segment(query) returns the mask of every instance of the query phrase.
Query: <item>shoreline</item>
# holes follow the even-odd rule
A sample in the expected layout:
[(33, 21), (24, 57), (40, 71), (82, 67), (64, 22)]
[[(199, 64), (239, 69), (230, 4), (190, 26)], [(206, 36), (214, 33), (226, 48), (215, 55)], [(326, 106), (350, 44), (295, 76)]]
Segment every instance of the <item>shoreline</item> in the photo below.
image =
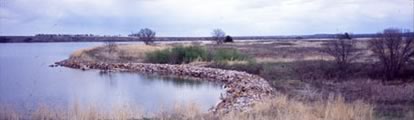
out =
[(225, 92), (218, 103), (209, 112), (218, 113), (228, 113), (232, 111), (238, 111), (240, 112), (247, 111), (257, 102), (273, 97), (274, 90), (266, 80), (261, 77), (243, 72), (236, 71), (230, 70), (224, 70), (215, 68), (199, 67), (188, 65), (178, 65), (160, 64), (138, 63), (100, 63), (88, 62), (72, 58), (71, 58), (55, 63), (56, 65), (66, 67), (77, 69), (85, 70), (94, 69), (102, 70), (104, 72), (125, 72), (148, 73), (154, 73), (164, 75), (171, 75), (187, 77), (198, 78), (201, 80), (207, 80), (211, 82), (218, 82), (224, 85), (224, 90)]

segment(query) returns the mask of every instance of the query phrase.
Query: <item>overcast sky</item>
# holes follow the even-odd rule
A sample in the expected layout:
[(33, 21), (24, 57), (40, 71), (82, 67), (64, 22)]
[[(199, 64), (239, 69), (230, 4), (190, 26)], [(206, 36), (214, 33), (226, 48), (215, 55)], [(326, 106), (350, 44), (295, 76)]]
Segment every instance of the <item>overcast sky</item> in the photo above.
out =
[(328, 33), (350, 32), (355, 33), (373, 33), (378, 32), (387, 27), (409, 28), (413, 28), (413, 0), (0, 0), (0, 35), (32, 35), (40, 33), (84, 34), (115, 35), (126, 35), (137, 31), (141, 28), (147, 27), (156, 31), (158, 36), (209, 36), (213, 28), (222, 28), (227, 34), (234, 35), (282, 35)]

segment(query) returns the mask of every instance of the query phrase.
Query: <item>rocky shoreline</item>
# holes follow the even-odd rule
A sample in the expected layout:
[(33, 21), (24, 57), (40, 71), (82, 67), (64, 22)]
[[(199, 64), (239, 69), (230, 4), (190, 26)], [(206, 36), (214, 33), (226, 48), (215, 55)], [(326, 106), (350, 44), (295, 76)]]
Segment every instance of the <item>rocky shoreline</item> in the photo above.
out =
[(177, 65), (159, 64), (137, 63), (103, 63), (87, 62), (71, 58), (56, 63), (56, 65), (72, 68), (85, 70), (92, 69), (98, 69), (108, 73), (108, 71), (125, 72), (153, 73), (169, 75), (184, 76), (193, 77), (220, 83), (224, 85), (225, 91), (224, 96), (223, 94), (220, 101), (211, 111), (217, 113), (227, 113), (231, 111), (248, 111), (254, 103), (268, 98), (273, 96), (273, 89), (266, 80), (256, 75), (254, 75), (243, 72), (229, 70), (225, 70), (213, 68), (199, 67), (187, 65)]

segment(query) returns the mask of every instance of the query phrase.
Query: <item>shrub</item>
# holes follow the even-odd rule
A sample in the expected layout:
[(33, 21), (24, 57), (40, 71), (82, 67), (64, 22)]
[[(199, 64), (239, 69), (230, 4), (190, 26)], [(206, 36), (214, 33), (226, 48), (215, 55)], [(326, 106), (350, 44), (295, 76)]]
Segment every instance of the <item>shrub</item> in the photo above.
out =
[(378, 63), (380, 64), (382, 72), (383, 78), (385, 80), (393, 80), (397, 78), (401, 77), (401, 74), (408, 64), (410, 60), (410, 59), (414, 54), (414, 41), (412, 36), (404, 36), (404, 34), (401, 30), (397, 29), (389, 28), (391, 29), (387, 29), (382, 33), (377, 34), (376, 38), (370, 41), (371, 49), (373, 53), (373, 55), (377, 57), (379, 61)]
[(164, 50), (159, 50), (152, 52), (146, 54), (146, 56), (145, 61), (148, 62), (155, 63), (166, 64), (170, 62), (170, 50), (166, 49)]
[(351, 63), (358, 59), (361, 55), (360, 49), (356, 49), (356, 41), (352, 40), (349, 34), (345, 33), (344, 35), (340, 34), (337, 35), (337, 40), (333, 40), (328, 42), (325, 44), (323, 44), (322, 52), (323, 52), (333, 57), (335, 62), (334, 66), (335, 68), (331, 70), (336, 72), (339, 73), (334, 76), (340, 79), (341, 79), (345, 78), (347, 73), (352, 72), (350, 71), (349, 71), (352, 64)]
[(152, 63), (171, 64), (176, 64), (189, 63), (197, 60), (204, 61), (212, 61), (212, 60), (216, 62), (235, 61), (247, 61), (252, 59), (248, 56), (239, 52), (235, 49), (220, 49), (209, 51), (199, 46), (190, 46), (188, 47), (178, 46), (173, 48), (164, 50), (147, 53), (145, 61), (148, 62)]
[(227, 61), (244, 60), (251, 60), (251, 59), (248, 55), (241, 53), (235, 49), (225, 48), (220, 48), (222, 49), (218, 49), (214, 51), (212, 52), (214, 52), (212, 58), (215, 61), (219, 61), (217, 62), (223, 61)]
[(198, 46), (194, 46), (186, 47), (178, 46), (180, 47), (175, 47), (171, 49), (170, 62), (170, 63), (174, 64), (189, 63), (196, 60), (196, 59), (205, 60), (206, 60), (207, 56), (207, 51), (204, 49)]
[(147, 53), (146, 56), (146, 62), (154, 63), (167, 64), (174, 64), (189, 63), (198, 59), (202, 60), (206, 60), (208, 55), (206, 50), (201, 47), (197, 46), (193, 46), (185, 47), (179, 46), (171, 49), (160, 50), (153, 52)]
[(230, 42), (234, 42), (232, 37), (228, 35), (225, 37), (224, 43), (225, 41), (225, 43)]

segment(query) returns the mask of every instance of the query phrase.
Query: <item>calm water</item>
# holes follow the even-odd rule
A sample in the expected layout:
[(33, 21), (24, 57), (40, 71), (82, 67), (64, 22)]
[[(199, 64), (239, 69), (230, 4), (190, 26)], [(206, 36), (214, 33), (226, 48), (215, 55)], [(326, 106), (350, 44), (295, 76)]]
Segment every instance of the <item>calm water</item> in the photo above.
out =
[(205, 82), (167, 78), (163, 78), (130, 73), (121, 73), (101, 74), (96, 70), (84, 71), (62, 67), (52, 68), (47, 66), (66, 58), (77, 49), (91, 47), (100, 45), (103, 43), (12, 43), (10, 44), (0, 44), (0, 104), (10, 104), (20, 109), (31, 110), (40, 104), (45, 104), (53, 106), (66, 106), (75, 103), (79, 104), (105, 106), (114, 106), (118, 105), (131, 104), (140, 106), (147, 111), (153, 111), (162, 106), (167, 107), (176, 104), (194, 102), (206, 110), (217, 103), (222, 90), (219, 85)]

